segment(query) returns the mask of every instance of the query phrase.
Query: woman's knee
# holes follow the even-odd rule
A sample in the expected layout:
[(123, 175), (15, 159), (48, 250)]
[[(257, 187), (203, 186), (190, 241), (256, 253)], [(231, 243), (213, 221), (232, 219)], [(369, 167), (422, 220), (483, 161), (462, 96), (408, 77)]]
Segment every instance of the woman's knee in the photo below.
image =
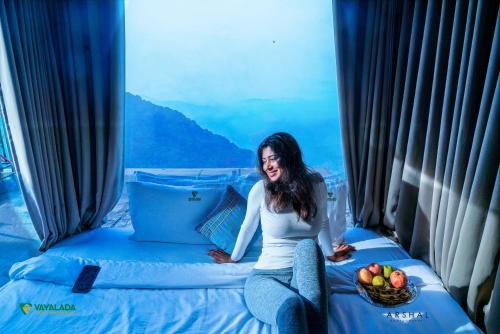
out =
[(321, 251), (319, 247), (315, 241), (311, 239), (306, 239), (299, 241), (295, 249), (295, 256), (309, 256), (313, 255), (314, 256), (318, 256)]

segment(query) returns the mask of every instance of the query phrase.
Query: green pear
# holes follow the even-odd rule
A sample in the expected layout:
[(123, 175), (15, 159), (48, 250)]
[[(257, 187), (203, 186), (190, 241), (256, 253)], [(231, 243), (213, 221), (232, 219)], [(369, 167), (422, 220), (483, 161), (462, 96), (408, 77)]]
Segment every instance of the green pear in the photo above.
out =
[(372, 285), (376, 287), (383, 287), (385, 283), (385, 281), (383, 277), (381, 276), (375, 276), (372, 280)]
[(383, 274), (386, 279), (389, 279), (391, 274), (393, 271), (393, 270), (392, 266), (388, 265), (384, 265), (383, 268)]

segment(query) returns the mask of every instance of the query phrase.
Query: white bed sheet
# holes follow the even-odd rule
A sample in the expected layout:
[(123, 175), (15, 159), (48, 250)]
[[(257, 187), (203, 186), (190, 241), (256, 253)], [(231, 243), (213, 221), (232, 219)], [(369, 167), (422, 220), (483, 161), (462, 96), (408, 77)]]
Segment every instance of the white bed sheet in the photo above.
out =
[[(216, 248), (214, 245), (197, 245), (155, 242), (140, 242), (129, 239), (133, 232), (133, 227), (126, 227), (124, 228), (102, 228), (83, 233), (67, 239), (57, 244), (46, 252), (47, 255), (58, 256), (62, 256), (70, 258), (85, 258), (97, 260), (122, 260), (156, 262), (183, 263), (212, 263), (212, 258), (207, 255), (208, 250)], [(260, 254), (260, 249), (255, 247), (249, 250), (241, 262), (244, 263), (255, 262)], [(182, 252), (177, 251), (182, 248)]]
[(420, 333), (424, 334), (437, 333), (481, 333), (456, 302), (440, 284), (418, 286), (419, 295), (412, 303), (401, 306), (386, 308), (373, 306), (356, 294), (335, 293), (330, 296), (329, 311), (329, 333), (408, 333), (415, 334)]
[[(346, 240), (357, 248), (351, 259), (338, 263), (327, 263), (326, 270), (332, 290), (329, 301), (329, 333), (406, 333), (410, 334), (419, 333), (427, 334), (432, 333), (480, 333), (479, 329), (474, 325), (463, 310), (445, 289), (442, 282), (432, 269), (422, 261), (413, 259), (398, 244), (371, 231), (360, 228), (352, 228), (346, 235)], [(384, 264), (389, 264), (405, 271), (412, 282), (417, 286), (418, 296), (412, 303), (400, 306), (387, 308), (374, 306), (366, 301), (357, 293), (354, 276), (357, 269), (373, 262)]]
[[(14, 266), (11, 271), (11, 281), (0, 289), (0, 332), (49, 333), (62, 329), (80, 333), (272, 333), (271, 326), (265, 325), (254, 319), (244, 305), (242, 283), (258, 255), (258, 251), (252, 251), (242, 264), (217, 266), (206, 253), (212, 247), (205, 245), (186, 245), (136, 242), (128, 239), (131, 229), (102, 228), (66, 240), (39, 257)], [(424, 263), (412, 259), (397, 244), (370, 231), (356, 228), (347, 231), (346, 240), (358, 248), (350, 260), (335, 264), (327, 263), (327, 271), (333, 290), (330, 299), (330, 333), (398, 332), (403, 333), (443, 333), (476, 332), (475, 327), (464, 312), (444, 289), (438, 277)], [(419, 297), (411, 304), (389, 309), (402, 315), (406, 312), (425, 312), (426, 319), (396, 319), (387, 317), (387, 310), (370, 305), (355, 292), (352, 274), (356, 268), (371, 262), (388, 262), (405, 270), (418, 283)], [(71, 285), (84, 263), (97, 263), (103, 267), (94, 287), (89, 294), (71, 294)], [(74, 305), (76, 310), (67, 314), (37, 312), (35, 304)], [(34, 305), (28, 315), (21, 312), (20, 305), (27, 303)], [(205, 284), (212, 288), (200, 288)], [(223, 275), (226, 269), (230, 275)]]
[[(45, 282), (26, 280), (10, 281), (10, 282), (0, 290), (0, 333), (7, 333), (119, 333), (206, 333), (210, 334), (227, 333), (238, 333), (265, 334), (272, 333), (271, 327), (256, 320), (248, 311), (244, 305), (242, 289), (116, 289), (93, 289), (89, 294), (72, 294), (70, 287)], [(74, 305), (76, 311), (67, 313), (55, 312), (40, 312), (35, 309), (35, 304)], [(33, 305), (29, 313), (25, 315), (21, 312), (19, 304), (29, 303)]]
[[(42, 255), (13, 265), (10, 271), (11, 281), (0, 289), (0, 333), (54, 333), (64, 329), (79, 333), (272, 333), (271, 327), (256, 320), (245, 307), (242, 287), (258, 256), (259, 250), (251, 249), (241, 264), (216, 265), (206, 253), (214, 246), (145, 242), (138, 242), (129, 239), (133, 229), (101, 228), (65, 240)], [(102, 267), (93, 288), (88, 294), (72, 294), (71, 289), (84, 264), (96, 264)], [(68, 312), (40, 311), (35, 307), (50, 304), (56, 307), (74, 305), (75, 309)], [(33, 305), (27, 315), (22, 313), (20, 306), (27, 303)]]

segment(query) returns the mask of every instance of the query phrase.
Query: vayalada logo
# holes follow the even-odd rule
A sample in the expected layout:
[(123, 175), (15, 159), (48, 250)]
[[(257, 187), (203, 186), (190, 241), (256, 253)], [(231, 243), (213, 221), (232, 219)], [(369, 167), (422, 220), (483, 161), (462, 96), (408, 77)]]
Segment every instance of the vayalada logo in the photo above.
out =
[(32, 307), (32, 304), (28, 303), (22, 303), (19, 305), (22, 312), (26, 315), (29, 313)]
[(76, 313), (76, 308), (74, 304), (52, 304), (48, 303), (40, 304), (22, 303), (18, 305), (24, 315), (28, 315), (30, 312), (35, 314), (38, 313), (42, 313), (61, 314)]

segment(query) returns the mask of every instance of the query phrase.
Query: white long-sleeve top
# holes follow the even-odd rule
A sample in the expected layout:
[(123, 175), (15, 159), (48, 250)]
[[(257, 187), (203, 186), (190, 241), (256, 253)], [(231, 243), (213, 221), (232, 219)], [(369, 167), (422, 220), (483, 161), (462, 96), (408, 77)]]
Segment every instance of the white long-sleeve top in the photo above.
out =
[(269, 210), (266, 205), (264, 184), (262, 179), (253, 186), (249, 194), (246, 215), (240, 229), (234, 249), (231, 255), (231, 260), (238, 261), (242, 258), (249, 243), (258, 227), (260, 221), (262, 227), (263, 243), (262, 252), (254, 268), (259, 269), (276, 269), (292, 267), (295, 247), (300, 240), (307, 239), (319, 239), (322, 250), (325, 256), (333, 255), (333, 251), (329, 231), (327, 211), (327, 191), (325, 183), (321, 181), (314, 184), (314, 196), (317, 207), (317, 214), (310, 222), (306, 222), (295, 212), (291, 209), (284, 212), (276, 213)]

